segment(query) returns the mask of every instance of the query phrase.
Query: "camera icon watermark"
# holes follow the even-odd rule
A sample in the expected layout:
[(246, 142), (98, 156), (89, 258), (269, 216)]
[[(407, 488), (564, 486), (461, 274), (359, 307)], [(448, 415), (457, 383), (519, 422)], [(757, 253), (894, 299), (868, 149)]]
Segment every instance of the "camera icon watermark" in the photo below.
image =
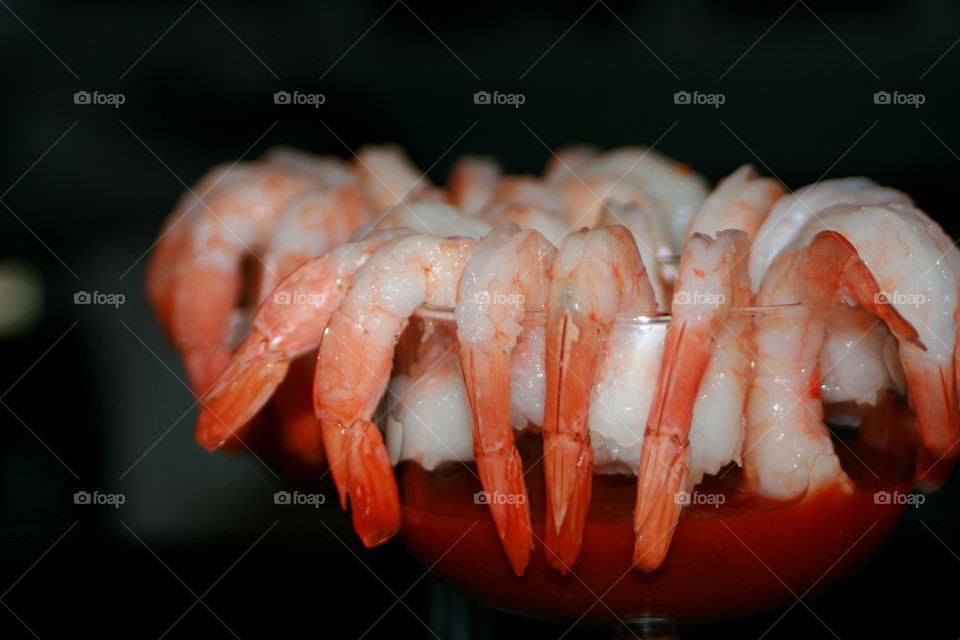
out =
[(718, 108), (726, 102), (725, 94), (721, 93), (704, 93), (697, 91), (690, 92), (686, 91), (676, 91), (673, 96), (673, 103), (679, 105), (704, 105)]
[(104, 93), (97, 91), (90, 92), (82, 90), (73, 93), (73, 103), (79, 105), (107, 105), (118, 109), (126, 100), (124, 93)]
[(681, 290), (675, 293), (672, 304), (677, 305), (694, 305), (718, 307), (726, 303), (726, 296), (721, 293), (702, 292)]
[(474, 104), (481, 105), (509, 105), (518, 108), (526, 102), (525, 94), (519, 93), (502, 93), (498, 91), (491, 92), (485, 91), (479, 91), (474, 93), (473, 98)]
[(327, 301), (327, 296), (322, 293), (308, 293), (297, 290), (292, 291), (282, 290), (276, 290), (273, 295), (273, 302), (277, 305), (292, 305), (307, 306), (315, 308), (321, 308)]
[(881, 105), (898, 105), (911, 106), (917, 109), (926, 102), (925, 94), (919, 93), (902, 93), (898, 91), (889, 92), (887, 91), (878, 91), (874, 93), (873, 100), (874, 104)]
[(326, 102), (325, 94), (321, 93), (304, 93), (296, 90), (292, 92), (284, 91), (278, 91), (274, 93), (273, 100), (276, 105), (312, 106), (314, 108), (318, 108)]
[(925, 305), (929, 302), (928, 296), (922, 294), (906, 293), (894, 291), (895, 292), (888, 292), (880, 291), (874, 295), (874, 300), (875, 304), (890, 304), (896, 306), (911, 306), (915, 308)]
[(907, 493), (896, 491), (891, 492), (885, 491), (879, 491), (874, 493), (874, 503), (880, 505), (905, 505), (917, 507), (925, 503), (926, 497), (924, 494), (912, 493)]
[(119, 293), (103, 293), (98, 291), (90, 292), (82, 290), (74, 293), (74, 304), (81, 305), (102, 305), (113, 306), (117, 308), (125, 303), (125, 294)]
[(682, 506), (699, 505), (705, 505), (718, 507), (726, 503), (726, 496), (721, 494), (680, 491), (675, 494), (674, 498), (675, 504)]
[(98, 491), (89, 492), (87, 491), (78, 491), (74, 493), (73, 500), (75, 505), (106, 505), (118, 508), (126, 502), (126, 496), (122, 493), (102, 493)]
[(500, 292), (490, 292), (484, 291), (482, 292), (475, 292), (472, 297), (472, 301), (476, 304), (488, 305), (521, 306), (525, 304), (526, 300), (524, 295), (520, 293), (512, 293), (508, 294)]
[(318, 508), (325, 503), (326, 498), (324, 494), (320, 493), (305, 493), (298, 491), (290, 492), (281, 490), (274, 493), (273, 499), (275, 505), (306, 505), (314, 508)]
[(525, 494), (516, 494), (495, 492), (479, 491), (474, 494), (473, 500), (475, 504), (487, 504), (504, 505), (525, 504), (527, 497)]

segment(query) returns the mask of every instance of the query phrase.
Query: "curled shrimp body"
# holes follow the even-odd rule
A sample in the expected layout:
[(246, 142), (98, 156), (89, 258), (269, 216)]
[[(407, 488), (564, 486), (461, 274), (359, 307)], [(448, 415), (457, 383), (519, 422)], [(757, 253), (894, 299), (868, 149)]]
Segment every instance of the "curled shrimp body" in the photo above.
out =
[(543, 429), (545, 482), (547, 496), (546, 545), (548, 562), (565, 574), (578, 559), (590, 500), (593, 457), (588, 427), (591, 395), (604, 342), (617, 313), (656, 310), (657, 303), (639, 252), (631, 234), (624, 226), (613, 226), (590, 231), (582, 230), (569, 234), (563, 242), (552, 265), (546, 336), (546, 400)]
[(821, 231), (806, 246), (778, 257), (770, 267), (754, 301), (758, 305), (802, 303), (792, 313), (762, 315), (755, 320), (756, 371), (746, 407), (746, 434), (743, 458), (747, 487), (759, 495), (779, 500), (792, 500), (834, 482), (849, 487), (849, 480), (841, 468), (822, 418), (818, 359), (823, 343), (828, 312), (843, 299), (865, 307), (883, 321), (904, 345), (924, 349), (916, 330), (881, 294), (881, 286), (854, 246), (842, 235), (834, 231)]
[(523, 475), (522, 462), (515, 446), (511, 418), (511, 356), (524, 327), (523, 321), (527, 311), (544, 311), (547, 292), (547, 272), (556, 252), (552, 244), (538, 232), (531, 230), (521, 231), (516, 225), (506, 224), (497, 227), (479, 243), (468, 260), (460, 282), (456, 314), (462, 368), (473, 417), (474, 449), (482, 486), (489, 497), (488, 502), (502, 542), (516, 574), (521, 575), (528, 564), (532, 543), (529, 505)]
[[(388, 242), (410, 233), (404, 230), (388, 230), (375, 233), (358, 242), (341, 246), (308, 262), (288, 276), (264, 302), (253, 319), (253, 330), (232, 356), (224, 372), (203, 399), (203, 406), (196, 427), (196, 436), (201, 445), (210, 450), (219, 449), (239, 432), (266, 403), (286, 376), (292, 359), (316, 348), (320, 343), (328, 321), (344, 296), (351, 276), (374, 252)], [(305, 452), (307, 458), (316, 458), (315, 453)]]
[(411, 162), (406, 155), (399, 147), (391, 145), (373, 146), (361, 147), (354, 158), (353, 166), (366, 194), (371, 207), (377, 213), (400, 202), (416, 198), (417, 194), (430, 188), (430, 182)]
[(373, 230), (396, 228), (406, 228), (420, 233), (446, 237), (457, 235), (479, 239), (491, 230), (491, 225), (480, 218), (465, 215), (455, 208), (441, 201), (426, 198), (409, 202), (402, 202), (391, 207), (354, 233), (354, 239), (361, 238)]
[(491, 207), (482, 214), (483, 219), (491, 224), (508, 223), (513, 223), (524, 229), (533, 229), (539, 232), (549, 240), (556, 248), (569, 230), (567, 223), (559, 213), (530, 205), (514, 204), (499, 204)]
[(907, 381), (908, 398), (916, 417), (917, 427), (926, 449), (936, 456), (957, 457), (956, 444), (960, 434), (958, 423), (954, 357), (957, 328), (955, 318), (957, 311), (957, 277), (936, 241), (928, 231), (926, 221), (909, 208), (842, 205), (825, 211), (808, 225), (798, 239), (800, 243), (823, 230), (836, 230), (852, 244), (879, 284), (881, 295), (887, 297), (892, 305), (917, 331), (921, 345), (901, 342), (898, 355)]
[(396, 240), (380, 248), (354, 275), (349, 291), (329, 322), (326, 334), (319, 348), (314, 390), (314, 405), (321, 422), (324, 448), (344, 509), (349, 499), (356, 531), (366, 546), (376, 546), (396, 534), (400, 524), (400, 508), (396, 482), (380, 432), (371, 418), (387, 386), (396, 343), (414, 309), (423, 304), (451, 307), (455, 306), (457, 287), (464, 265), (476, 242), (470, 239), (414, 235)]
[(657, 386), (647, 420), (638, 475), (638, 488), (634, 518), (636, 538), (633, 560), (637, 567), (649, 571), (660, 566), (668, 550), (683, 502), (678, 496), (688, 487), (691, 455), (688, 438), (696, 400), (705, 373), (710, 362), (718, 336), (732, 308), (737, 267), (745, 256), (748, 245), (745, 231), (728, 230), (719, 233), (716, 240), (699, 233), (688, 238), (682, 255), (671, 309), (672, 315), (666, 334)]

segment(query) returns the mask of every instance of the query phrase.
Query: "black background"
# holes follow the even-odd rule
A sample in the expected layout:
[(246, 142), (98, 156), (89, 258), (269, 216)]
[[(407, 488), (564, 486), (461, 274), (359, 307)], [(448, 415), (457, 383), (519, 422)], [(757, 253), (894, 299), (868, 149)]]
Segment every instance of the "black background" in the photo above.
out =
[[(361, 551), (344, 516), (329, 504), (319, 512), (273, 507), (271, 496), (283, 483), (251, 456), (204, 455), (192, 441), (193, 398), (179, 381), (183, 371), (158, 331), (142, 296), (144, 257), (178, 195), (213, 164), (258, 155), (275, 143), (344, 155), (366, 142), (400, 142), (433, 180), (441, 181), (455, 156), (472, 151), (497, 155), (512, 172), (535, 172), (562, 143), (652, 144), (716, 180), (746, 161), (794, 188), (825, 177), (865, 175), (908, 192), (956, 237), (959, 161), (960, 6), (946, 0), (871, 3), (836, 2), (488, 3), (354, 2), (338, 4), (292, 2), (72, 3), (5, 1), (0, 9), (1, 68), (0, 267), (18, 263), (41, 278), (44, 304), (39, 318), (1, 343), (0, 600), (1, 637), (57, 637), (91, 633), (140, 637), (252, 637), (318, 633), (341, 637), (430, 636), (425, 622), (442, 637), (496, 636), (560, 637), (568, 628), (528, 621), (464, 602), (432, 581), (395, 541), (375, 551)], [(907, 516), (886, 548), (859, 574), (823, 596), (807, 599), (790, 611), (688, 632), (690, 636), (803, 637), (904, 636), (957, 637), (956, 604), (960, 538), (955, 480)], [(128, 502), (118, 509), (73, 504), (75, 490), (123, 491)], [(122, 307), (77, 306), (72, 297), (79, 290), (124, 294)], [(322, 107), (274, 105), (277, 90), (324, 93)], [(524, 94), (523, 106), (475, 105), (472, 94), (480, 90)], [(674, 92), (723, 93), (723, 106), (674, 105)], [(122, 107), (74, 104), (74, 92), (123, 93)], [(921, 93), (921, 107), (874, 104), (875, 91)], [(596, 632), (580, 625), (565, 637), (591, 637)]]

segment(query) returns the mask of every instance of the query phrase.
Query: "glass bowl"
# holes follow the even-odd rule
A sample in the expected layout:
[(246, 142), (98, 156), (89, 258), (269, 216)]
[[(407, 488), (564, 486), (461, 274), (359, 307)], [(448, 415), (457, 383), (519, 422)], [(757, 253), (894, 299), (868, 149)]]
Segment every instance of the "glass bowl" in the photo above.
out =
[[(914, 455), (911, 434), (913, 418), (904, 399), (891, 391), (874, 407), (858, 407), (859, 429), (831, 428), (835, 451), (856, 488), (851, 492), (831, 487), (783, 504), (753, 498), (740, 490), (741, 472), (733, 462), (697, 487), (700, 500), (684, 509), (665, 562), (650, 574), (632, 568), (634, 540), (633, 511), (638, 479), (631, 473), (595, 473), (581, 559), (566, 576), (547, 565), (543, 549), (545, 508), (540, 436), (536, 433), (515, 431), (526, 474), (535, 545), (529, 566), (521, 577), (513, 573), (486, 505), (475, 498), (482, 490), (474, 462), (449, 461), (429, 469), (410, 459), (397, 466), (402, 508), (401, 540), (421, 563), (456, 588), (492, 606), (514, 612), (553, 619), (624, 623), (652, 629), (664, 621), (687, 623), (734, 617), (789, 605), (802, 596), (825, 588), (866, 562), (890, 534), (905, 508), (904, 501), (888, 499), (911, 492)], [(416, 366), (419, 342), (440, 330), (455, 339), (455, 322), (449, 310), (423, 308), (414, 317), (398, 348), (397, 368), (400, 372)], [(639, 336), (645, 331), (664, 331), (670, 320), (668, 315), (620, 316), (616, 325), (630, 325)], [(881, 428), (888, 434), (892, 420), (902, 437), (878, 450), (878, 439), (865, 436)], [(800, 305), (736, 311), (753, 315), (794, 313)], [(826, 413), (850, 414), (851, 407), (826, 407)], [(543, 322), (536, 314), (528, 321)]]

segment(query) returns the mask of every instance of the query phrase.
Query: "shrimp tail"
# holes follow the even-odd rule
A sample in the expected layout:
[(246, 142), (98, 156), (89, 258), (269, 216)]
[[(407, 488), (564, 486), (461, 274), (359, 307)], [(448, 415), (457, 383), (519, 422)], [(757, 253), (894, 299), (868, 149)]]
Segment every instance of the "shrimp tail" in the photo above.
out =
[(324, 445), (327, 449), (330, 468), (339, 492), (342, 509), (350, 505), (354, 527), (363, 544), (368, 548), (378, 546), (393, 537), (399, 529), (401, 519), (398, 490), (392, 467), (381, 435), (375, 424), (366, 419), (356, 419), (348, 426), (339, 425), (335, 430), (343, 439), (325, 437), (332, 431), (324, 428)]
[(508, 370), (495, 360), (476, 355), (470, 347), (463, 349), (462, 356), (464, 382), (473, 416), (474, 450), (482, 487), (500, 538), (514, 572), (518, 576), (522, 575), (529, 563), (532, 546), (531, 516), (523, 473), (523, 463), (514, 444), (509, 403), (503, 403), (502, 398), (509, 398), (510, 384)]
[(556, 328), (548, 326), (546, 371), (547, 383), (544, 429), (544, 464), (547, 493), (547, 521), (545, 542), (548, 562), (563, 573), (567, 573), (579, 558), (583, 532), (590, 503), (593, 456), (588, 429), (589, 407), (593, 380), (602, 344), (599, 338), (600, 328), (583, 323), (579, 326), (569, 311), (563, 313)]
[(634, 524), (636, 539), (633, 560), (637, 567), (649, 572), (660, 566), (666, 555), (684, 503), (681, 497), (690, 464), (689, 444), (687, 440), (697, 393), (711, 356), (713, 341), (685, 339), (685, 326), (682, 321), (669, 331), (665, 342), (661, 373), (648, 420), (641, 456)]
[(196, 424), (195, 435), (198, 442), (210, 452), (222, 447), (239, 434), (241, 430), (267, 402), (275, 389), (283, 381), (290, 363), (283, 353), (270, 349), (266, 337), (256, 329), (242, 344), (221, 377), (202, 401), (203, 406)]

